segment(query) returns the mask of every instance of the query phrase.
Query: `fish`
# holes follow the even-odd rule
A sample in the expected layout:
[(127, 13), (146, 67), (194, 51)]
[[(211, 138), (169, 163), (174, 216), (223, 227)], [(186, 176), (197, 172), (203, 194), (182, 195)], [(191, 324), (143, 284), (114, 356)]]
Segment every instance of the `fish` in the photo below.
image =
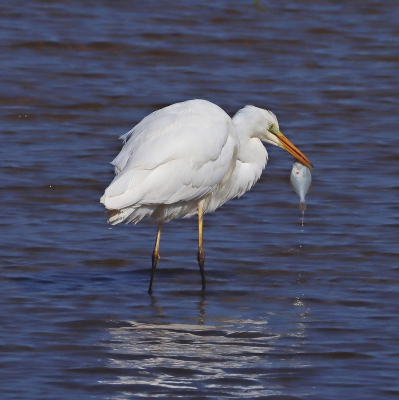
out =
[(299, 207), (300, 211), (304, 212), (306, 210), (306, 206), (305, 197), (309, 190), (311, 186), (312, 180), (311, 172), (309, 168), (299, 162), (295, 162), (292, 168), (290, 178), (292, 188), (296, 192), (300, 199)]

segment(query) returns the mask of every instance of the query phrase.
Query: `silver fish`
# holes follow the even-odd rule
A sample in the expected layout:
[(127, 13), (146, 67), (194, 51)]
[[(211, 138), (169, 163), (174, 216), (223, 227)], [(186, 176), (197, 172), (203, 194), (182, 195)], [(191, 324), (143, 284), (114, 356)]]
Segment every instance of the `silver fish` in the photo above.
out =
[(305, 197), (309, 190), (311, 186), (312, 179), (310, 169), (304, 165), (299, 162), (295, 162), (292, 168), (290, 177), (291, 185), (293, 189), (298, 195), (300, 199), (299, 207), (300, 211), (306, 211), (306, 206)]

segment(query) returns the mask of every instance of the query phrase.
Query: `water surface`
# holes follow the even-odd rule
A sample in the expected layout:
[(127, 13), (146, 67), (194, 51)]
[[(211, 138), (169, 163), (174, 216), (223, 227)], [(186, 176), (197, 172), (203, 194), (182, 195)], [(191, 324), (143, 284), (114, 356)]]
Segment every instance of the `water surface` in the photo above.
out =
[[(0, 365), (2, 398), (79, 399), (173, 398), (398, 399), (399, 391), (397, 376), (399, 311), (398, 192), (398, 57), (394, 49), (398, 41), (397, 5), (381, 1), (345, 4), (330, 1), (250, 2), (217, 0), (207, 4), (148, 2), (34, 1), (4, 4), (0, 9), (2, 66), (1, 83), (0, 178), (1, 226)], [(268, 148), (270, 158), (265, 173), (252, 191), (205, 217), (206, 292), (201, 294), (196, 252), (196, 219), (172, 221), (163, 228), (161, 254), (152, 297), (147, 292), (156, 226), (145, 220), (135, 226), (109, 226), (99, 199), (114, 174), (110, 163), (122, 145), (117, 139), (150, 112), (169, 104), (193, 98), (204, 98), (219, 105), (232, 115), (247, 103), (272, 110), (278, 116), (281, 129), (314, 163), (312, 192), (307, 195), (307, 211), (303, 229), (296, 195), (288, 184), (293, 158), (278, 148)]]

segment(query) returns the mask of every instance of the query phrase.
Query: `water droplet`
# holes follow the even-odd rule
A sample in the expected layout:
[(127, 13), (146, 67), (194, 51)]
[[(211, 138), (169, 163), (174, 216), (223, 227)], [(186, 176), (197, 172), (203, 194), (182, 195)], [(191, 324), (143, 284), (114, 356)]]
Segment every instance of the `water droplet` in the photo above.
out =
[[(301, 227), (301, 233), (305, 232), (304, 231), (303, 226), (304, 228), (304, 214), (305, 210), (302, 210), (301, 225), (302, 229)], [(299, 244), (299, 249), (302, 249), (302, 244)], [(299, 253), (298, 254), (299, 256)]]

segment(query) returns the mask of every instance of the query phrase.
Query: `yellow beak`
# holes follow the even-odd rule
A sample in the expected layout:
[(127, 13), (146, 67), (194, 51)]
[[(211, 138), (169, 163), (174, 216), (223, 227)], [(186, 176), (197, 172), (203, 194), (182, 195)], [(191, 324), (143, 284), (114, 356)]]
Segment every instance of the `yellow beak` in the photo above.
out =
[(285, 137), (280, 131), (276, 135), (280, 142), (280, 146), (288, 152), (293, 156), (300, 162), (309, 168), (312, 169), (313, 167), (309, 160), (296, 146), (292, 144), (290, 140)]

